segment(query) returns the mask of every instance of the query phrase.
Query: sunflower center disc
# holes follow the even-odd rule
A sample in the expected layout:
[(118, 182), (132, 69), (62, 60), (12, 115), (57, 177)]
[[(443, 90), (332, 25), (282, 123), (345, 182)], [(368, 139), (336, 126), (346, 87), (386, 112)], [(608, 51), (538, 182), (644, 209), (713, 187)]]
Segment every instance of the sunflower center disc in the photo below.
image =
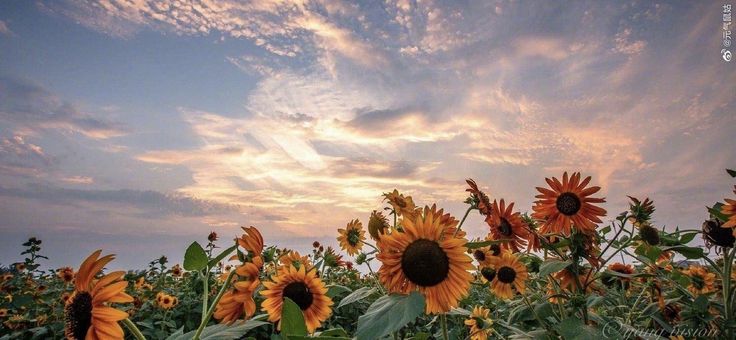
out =
[(428, 287), (436, 285), (443, 281), (448, 276), (449, 270), (449, 260), (447, 255), (442, 249), (437, 242), (424, 239), (419, 239), (410, 244), (404, 251), (401, 261), (402, 271), (411, 282), (420, 286)]
[(481, 250), (475, 250), (473, 254), (474, 258), (478, 261), (481, 262), (485, 261), (486, 257), (485, 254), (486, 253)]
[(498, 256), (501, 252), (501, 248), (499, 244), (492, 244), (490, 247), (490, 249), (492, 253), (493, 256)]
[(85, 339), (88, 330), (91, 325), (92, 313), (92, 298), (90, 294), (86, 292), (76, 293), (73, 298), (72, 302), (66, 305), (65, 309), (66, 329), (67, 335), (78, 340)]
[(306, 285), (301, 282), (292, 282), (285, 287), (283, 291), (283, 296), (287, 297), (293, 301), (299, 306), (301, 310), (305, 310), (310, 307), (313, 301), (313, 296)]
[(570, 216), (574, 215), (580, 210), (581, 206), (581, 202), (579, 198), (574, 194), (570, 192), (565, 192), (558, 196), (556, 202), (556, 206), (559, 212), (565, 215)]
[(502, 235), (507, 236), (511, 236), (512, 234), (512, 227), (510, 223), (504, 218), (501, 218), (501, 220), (499, 226), (500, 231)]
[(506, 266), (503, 267), (498, 270), (498, 275), (499, 281), (500, 281), (507, 284), (514, 282), (515, 276), (516, 278), (516, 273), (514, 269)]
[(481, 268), (481, 274), (487, 281), (491, 281), (495, 278), (496, 274), (496, 272), (494, 269), (485, 267), (487, 268)]
[(347, 239), (349, 244), (354, 247), (355, 246), (357, 245), (360, 239), (359, 235), (359, 231), (355, 229), (350, 229), (348, 232)]

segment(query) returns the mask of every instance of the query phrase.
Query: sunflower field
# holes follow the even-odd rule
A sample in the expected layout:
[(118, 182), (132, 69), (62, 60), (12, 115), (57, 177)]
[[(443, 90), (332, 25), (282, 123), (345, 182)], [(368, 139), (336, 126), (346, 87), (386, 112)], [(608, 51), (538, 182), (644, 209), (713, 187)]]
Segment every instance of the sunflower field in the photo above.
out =
[[(488, 196), (473, 180), (467, 180), (467, 209), (462, 216), (453, 216), (432, 202), (418, 202), (396, 190), (383, 194), (385, 205), (374, 210), (366, 224), (355, 218), (336, 230), (334, 245), (313, 244), (310, 254), (282, 248), (263, 238), (257, 227), (242, 228), (242, 234), (234, 239), (222, 239), (214, 232), (187, 247), (184, 258), (171, 262), (164, 257), (151, 261), (145, 270), (115, 270), (115, 256), (98, 249), (74, 266), (48, 270), (41, 269), (44, 259), (41, 239), (31, 238), (24, 245), (23, 260), (0, 268), (0, 339), (489, 339), (734, 339), (736, 327), (734, 320), (736, 195), (703, 209), (702, 228), (666, 230), (654, 224), (655, 203), (647, 198), (629, 197), (629, 210), (613, 214), (599, 207), (605, 202), (591, 178), (576, 172), (541, 181), (535, 201), (528, 213), (507, 199)], [(461, 227), (470, 213), (481, 215), (488, 227), (486, 236), (470, 238)], [(726, 170), (734, 178), (736, 171)]]

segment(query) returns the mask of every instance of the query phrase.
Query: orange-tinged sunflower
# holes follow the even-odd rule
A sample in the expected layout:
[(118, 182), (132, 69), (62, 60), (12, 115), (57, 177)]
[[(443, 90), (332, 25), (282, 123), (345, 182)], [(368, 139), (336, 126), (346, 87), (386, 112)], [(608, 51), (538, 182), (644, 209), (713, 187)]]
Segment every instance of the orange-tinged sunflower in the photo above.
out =
[(70, 267), (64, 267), (59, 269), (58, 268), (57, 275), (61, 281), (62, 280), (65, 283), (69, 283), (73, 281), (74, 279), (74, 270)]
[(692, 294), (697, 295), (706, 294), (715, 291), (714, 285), (715, 281), (715, 274), (710, 272), (705, 268), (701, 266), (697, 265), (692, 265), (682, 272), (682, 273), (689, 277), (691, 282), (687, 288)]
[(163, 309), (170, 309), (177, 305), (178, 303), (178, 298), (175, 297), (164, 293), (159, 293), (159, 295), (157, 295), (157, 302), (159, 307)]
[(125, 303), (132, 302), (133, 298), (124, 292), (128, 282), (120, 280), (125, 275), (125, 271), (116, 271), (103, 276), (98, 281), (94, 278), (108, 263), (114, 259), (114, 255), (108, 255), (100, 258), (101, 250), (97, 250), (90, 255), (81, 265), (77, 273), (74, 292), (65, 305), (65, 334), (68, 339), (124, 339), (124, 333), (118, 322), (128, 317), (127, 313), (111, 307), (109, 303)]
[(492, 319), (489, 316), (490, 310), (481, 306), (475, 306), (472, 311), (469, 317), (464, 322), (465, 325), (469, 327), (469, 336), (471, 340), (486, 340), (488, 336), (492, 331), (491, 327), (493, 323)]
[(339, 241), (341, 248), (347, 252), (351, 256), (357, 255), (362, 248), (365, 240), (365, 230), (363, 230), (362, 224), (357, 218), (348, 223), (345, 229), (340, 228), (338, 231), (340, 235), (337, 239)]
[(236, 273), (240, 280), (234, 283), (232, 289), (226, 292), (218, 303), (215, 310), (214, 317), (224, 323), (229, 324), (239, 319), (244, 316), (247, 319), (253, 316), (256, 310), (256, 304), (253, 298), (254, 293), (260, 284), (259, 276), (261, 263), (253, 263), (247, 262), (237, 268)]
[(383, 195), (385, 200), (387, 200), (392, 207), (395, 212), (397, 216), (411, 216), (415, 214), (416, 206), (411, 196), (404, 196), (403, 194), (399, 193), (397, 189), (394, 189), (393, 192), (385, 193)]
[(494, 200), (492, 206), (492, 212), (485, 220), (490, 228), (493, 240), (502, 240), (506, 246), (515, 252), (519, 252), (522, 248), (526, 246), (529, 232), (528, 228), (523, 221), (519, 212), (513, 212), (513, 202), (506, 206), (505, 201), (501, 198), (500, 203)]
[[(728, 220), (720, 227), (727, 228), (736, 228), (736, 200), (726, 198), (725, 201), (726, 202), (721, 208), (721, 213), (728, 217)], [(736, 194), (736, 184), (734, 187), (734, 194)], [(736, 237), (736, 229), (734, 229), (734, 234)]]
[(481, 247), (481, 248), (474, 249), (472, 253), (473, 257), (476, 261), (478, 261), (479, 266), (488, 266), (491, 262), (491, 260), (494, 255), (493, 251), (488, 247)]
[(177, 277), (181, 277), (183, 273), (181, 266), (178, 264), (177, 264), (172, 267), (171, 272), (172, 276)]
[(288, 270), (288, 266), (293, 266), (297, 268), (306, 267), (310, 267), (311, 263), (308, 256), (301, 256), (299, 252), (294, 250), (289, 250), (286, 254), (281, 256), (279, 259), (280, 260), (282, 267), (280, 268)]
[(464, 233), (453, 236), (456, 222), (453, 218), (447, 218), (441, 212), (425, 207), (425, 214), (419, 214), (413, 219), (404, 219), (402, 232), (397, 232), (382, 236), (377, 257), (382, 263), (378, 272), (381, 283), (391, 292), (405, 294), (417, 290), (424, 295), (426, 302), (426, 313), (431, 314), (446, 312), (457, 306), (460, 299), (467, 294), (472, 276), (468, 270), (473, 269), (472, 260), (468, 255), (466, 246), (467, 240), (463, 237)]
[[(553, 274), (552, 276), (557, 284), (548, 281), (548, 291), (550, 295), (555, 294), (555, 287), (558, 285), (563, 292), (577, 292), (579, 291), (575, 275), (569, 267)], [(590, 279), (588, 276), (590, 269), (586, 268), (579, 268), (579, 274), (577, 278), (585, 289), (586, 294), (597, 289), (593, 284), (586, 281), (586, 279)], [(558, 303), (559, 299), (556, 297), (552, 297), (548, 300), (553, 303)]]
[(260, 232), (255, 227), (251, 226), (247, 228), (243, 227), (240, 228), (245, 232), (237, 241), (239, 245), (250, 252), (254, 256), (258, 256), (262, 253), (264, 245), (264, 241), (262, 236)]
[[(279, 322), (281, 317), (284, 298), (287, 297), (296, 303), (303, 312), (306, 325), (309, 333), (313, 333), (330, 315), (333, 302), (326, 294), (327, 290), (323, 282), (317, 276), (316, 271), (306, 271), (303, 265), (298, 269), (293, 266), (290, 266), (285, 270), (272, 277), (272, 282), (264, 282), (265, 289), (260, 292), (265, 298), (262, 304), (262, 310), (268, 313), (269, 317), (268, 320), (272, 322)], [(280, 323), (277, 328), (280, 329)]]
[(515, 255), (508, 251), (504, 251), (501, 255), (492, 259), (492, 265), (495, 270), (495, 276), (491, 284), (491, 290), (496, 296), (502, 299), (511, 299), (514, 295), (514, 290), (519, 293), (524, 293), (525, 289), (525, 283), (528, 277), (527, 268)]
[(581, 173), (575, 172), (569, 179), (566, 171), (561, 182), (556, 178), (545, 178), (551, 189), (536, 187), (541, 194), (534, 196), (540, 200), (535, 201), (533, 217), (544, 221), (540, 229), (541, 233), (559, 233), (569, 236), (573, 226), (583, 233), (590, 234), (595, 231), (596, 223), (602, 223), (599, 217), (606, 216), (606, 211), (593, 203), (604, 203), (606, 199), (589, 197), (601, 189), (597, 186), (586, 188), (591, 179), (590, 175), (580, 182)]
[[(608, 287), (616, 287), (625, 290), (629, 290), (631, 278), (627, 277), (617, 276), (613, 274), (608, 273), (604, 273), (601, 277), (602, 282)], [(607, 268), (609, 271), (627, 275), (633, 275), (635, 271), (632, 265), (619, 263), (618, 262), (610, 265)]]

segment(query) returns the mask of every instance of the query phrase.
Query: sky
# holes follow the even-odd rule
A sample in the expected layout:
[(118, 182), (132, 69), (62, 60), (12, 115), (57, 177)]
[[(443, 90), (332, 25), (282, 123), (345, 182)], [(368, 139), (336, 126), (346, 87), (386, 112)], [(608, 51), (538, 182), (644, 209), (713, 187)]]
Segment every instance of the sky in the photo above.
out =
[[(721, 2), (649, 1), (604, 2), (474, 1), (233, 1), (58, 0), (60, 1), (0, 1), (0, 265), (21, 260), (22, 242), (33, 235), (42, 239), (45, 267), (76, 266), (95, 248), (118, 254), (117, 267), (141, 268), (162, 254), (179, 263), (188, 244), (216, 230), (226, 244), (244, 226), (258, 226), (268, 244), (308, 251), (314, 239), (337, 248), (336, 230), (357, 217), (365, 224), (371, 211), (383, 207), (381, 194), (397, 188), (422, 205), (436, 203), (460, 219), (465, 209), (465, 178), (474, 178), (491, 197), (515, 202), (520, 211), (530, 211), (537, 186), (545, 186), (544, 178), (578, 170), (601, 187), (609, 220), (627, 207), (627, 195), (652, 198), (656, 204), (655, 223), (670, 230), (699, 228), (707, 213), (704, 207), (731, 195), (733, 182), (723, 169), (736, 167), (736, 63), (721, 59)], [(471, 237), (484, 237), (488, 227), (473, 213), (464, 226)]]

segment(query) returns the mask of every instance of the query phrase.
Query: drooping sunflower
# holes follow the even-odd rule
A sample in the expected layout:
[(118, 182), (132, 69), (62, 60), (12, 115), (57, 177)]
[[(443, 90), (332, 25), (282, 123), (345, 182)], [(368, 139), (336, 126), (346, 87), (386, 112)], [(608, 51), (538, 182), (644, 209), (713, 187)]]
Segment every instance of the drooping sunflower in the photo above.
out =
[(416, 206), (411, 196), (406, 196), (398, 192), (398, 190), (394, 188), (393, 192), (385, 193), (383, 195), (385, 200), (391, 205), (397, 216), (402, 216), (406, 217), (411, 216), (415, 214)]
[(454, 234), (456, 220), (445, 218), (441, 211), (425, 208), (425, 214), (419, 214), (413, 219), (404, 219), (402, 232), (398, 231), (382, 236), (377, 257), (382, 263), (378, 272), (381, 283), (391, 292), (405, 294), (417, 290), (426, 297), (426, 313), (431, 314), (446, 312), (458, 305), (459, 300), (467, 294), (472, 276), (468, 270), (473, 269), (472, 260), (466, 252), (464, 233)]
[(511, 299), (514, 295), (514, 290), (519, 293), (524, 293), (525, 289), (525, 283), (528, 277), (527, 267), (515, 255), (508, 251), (504, 251), (501, 255), (492, 259), (492, 265), (495, 269), (495, 276), (491, 284), (491, 290), (496, 296), (502, 299)]
[(481, 306), (474, 306), (474, 307), (470, 315), (464, 322), (465, 325), (469, 327), (469, 336), (471, 340), (486, 340), (488, 336), (492, 331), (492, 327), (493, 321), (489, 316), (490, 310)]
[[(548, 291), (550, 295), (554, 295), (556, 291), (555, 288), (559, 287), (564, 292), (578, 292), (579, 290), (576, 280), (576, 276), (572, 269), (568, 267), (551, 275), (556, 283), (548, 282)], [(598, 288), (585, 280), (589, 279), (588, 274), (590, 270), (589, 268), (579, 268), (579, 274), (577, 275), (577, 279), (585, 289), (586, 294)], [(558, 297), (552, 297), (548, 300), (553, 303), (557, 303), (560, 302)]]
[(253, 316), (256, 310), (256, 304), (253, 298), (254, 293), (260, 285), (259, 275), (260, 271), (259, 264), (248, 262), (237, 268), (236, 273), (240, 280), (234, 283), (232, 289), (228, 291), (223, 295), (215, 309), (214, 317), (223, 323), (229, 324), (243, 317), (247, 319)]
[(74, 292), (65, 305), (65, 334), (68, 339), (80, 340), (85, 339), (123, 339), (124, 333), (118, 322), (128, 317), (127, 313), (109, 306), (110, 303), (125, 303), (132, 302), (133, 298), (124, 292), (128, 282), (120, 280), (125, 275), (125, 271), (116, 271), (103, 276), (98, 281), (94, 278), (108, 263), (114, 259), (114, 255), (108, 255), (100, 258), (101, 250), (97, 250), (90, 255), (81, 265), (77, 273)]
[(381, 235), (385, 234), (389, 228), (388, 221), (384, 215), (379, 211), (374, 210), (371, 214), (369, 219), (368, 228), (369, 234), (373, 240), (380, 240)]
[(573, 227), (586, 234), (590, 234), (595, 231), (596, 223), (602, 223), (599, 217), (606, 216), (606, 211), (593, 203), (604, 203), (606, 199), (589, 197), (601, 189), (597, 186), (586, 188), (591, 179), (590, 175), (580, 182), (581, 173), (575, 172), (569, 179), (566, 171), (561, 182), (556, 178), (544, 178), (551, 189), (536, 187), (540, 194), (536, 196), (539, 200), (535, 201), (533, 217), (543, 221), (540, 231), (545, 234), (550, 233), (559, 233), (569, 236)]
[(485, 220), (489, 227), (493, 239), (504, 241), (504, 244), (515, 252), (518, 252), (527, 245), (527, 240), (529, 232), (528, 228), (524, 223), (519, 212), (513, 212), (513, 202), (506, 206), (505, 201), (501, 198), (500, 203), (494, 200), (492, 204), (492, 212)]
[[(736, 200), (726, 198), (724, 199), (726, 203), (721, 207), (721, 213), (728, 217), (728, 220), (721, 226), (724, 228), (736, 228)], [(734, 194), (736, 194), (736, 184), (734, 187)], [(736, 235), (736, 229), (733, 229), (735, 237)]]
[(682, 272), (690, 278), (691, 283), (687, 288), (692, 294), (697, 295), (706, 294), (715, 291), (714, 285), (715, 283), (715, 274), (710, 272), (705, 268), (701, 266), (697, 265), (692, 265)]
[(69, 283), (73, 281), (74, 279), (74, 270), (70, 267), (64, 267), (57, 270), (57, 275), (61, 281), (65, 283)]
[[(289, 266), (287, 270), (281, 272), (272, 278), (272, 282), (264, 282), (265, 289), (259, 293), (265, 297), (265, 300), (262, 304), (262, 310), (268, 313), (269, 317), (268, 320), (272, 322), (279, 322), (281, 317), (284, 298), (287, 297), (296, 303), (303, 312), (306, 325), (309, 333), (313, 333), (330, 315), (333, 302), (326, 294), (327, 290), (323, 282), (317, 276), (314, 270), (307, 272), (303, 266), (298, 269), (293, 266)], [(280, 323), (278, 327), (280, 330)]]
[(705, 244), (708, 248), (715, 246), (717, 252), (723, 248), (733, 248), (736, 238), (730, 229), (722, 227), (722, 222), (717, 219), (706, 220), (702, 225), (703, 237)]
[(351, 256), (358, 254), (362, 248), (365, 240), (365, 231), (363, 230), (362, 223), (358, 219), (354, 219), (348, 223), (345, 229), (340, 228), (338, 231), (340, 236), (336, 237), (340, 244), (341, 248), (347, 252)]
[[(627, 290), (629, 289), (631, 279), (627, 277), (617, 276), (613, 274), (607, 273), (603, 273), (601, 277), (602, 282), (608, 287), (616, 287), (620, 289)], [(608, 266), (608, 271), (615, 272), (621, 274), (630, 275), (634, 274), (634, 269), (632, 265), (624, 264), (616, 262)]]
[(480, 213), (484, 216), (489, 216), (491, 213), (491, 204), (488, 196), (482, 191), (478, 187), (476, 183), (473, 179), (466, 179), (466, 183), (470, 186), (466, 191), (471, 193), (471, 197), (478, 209)]

